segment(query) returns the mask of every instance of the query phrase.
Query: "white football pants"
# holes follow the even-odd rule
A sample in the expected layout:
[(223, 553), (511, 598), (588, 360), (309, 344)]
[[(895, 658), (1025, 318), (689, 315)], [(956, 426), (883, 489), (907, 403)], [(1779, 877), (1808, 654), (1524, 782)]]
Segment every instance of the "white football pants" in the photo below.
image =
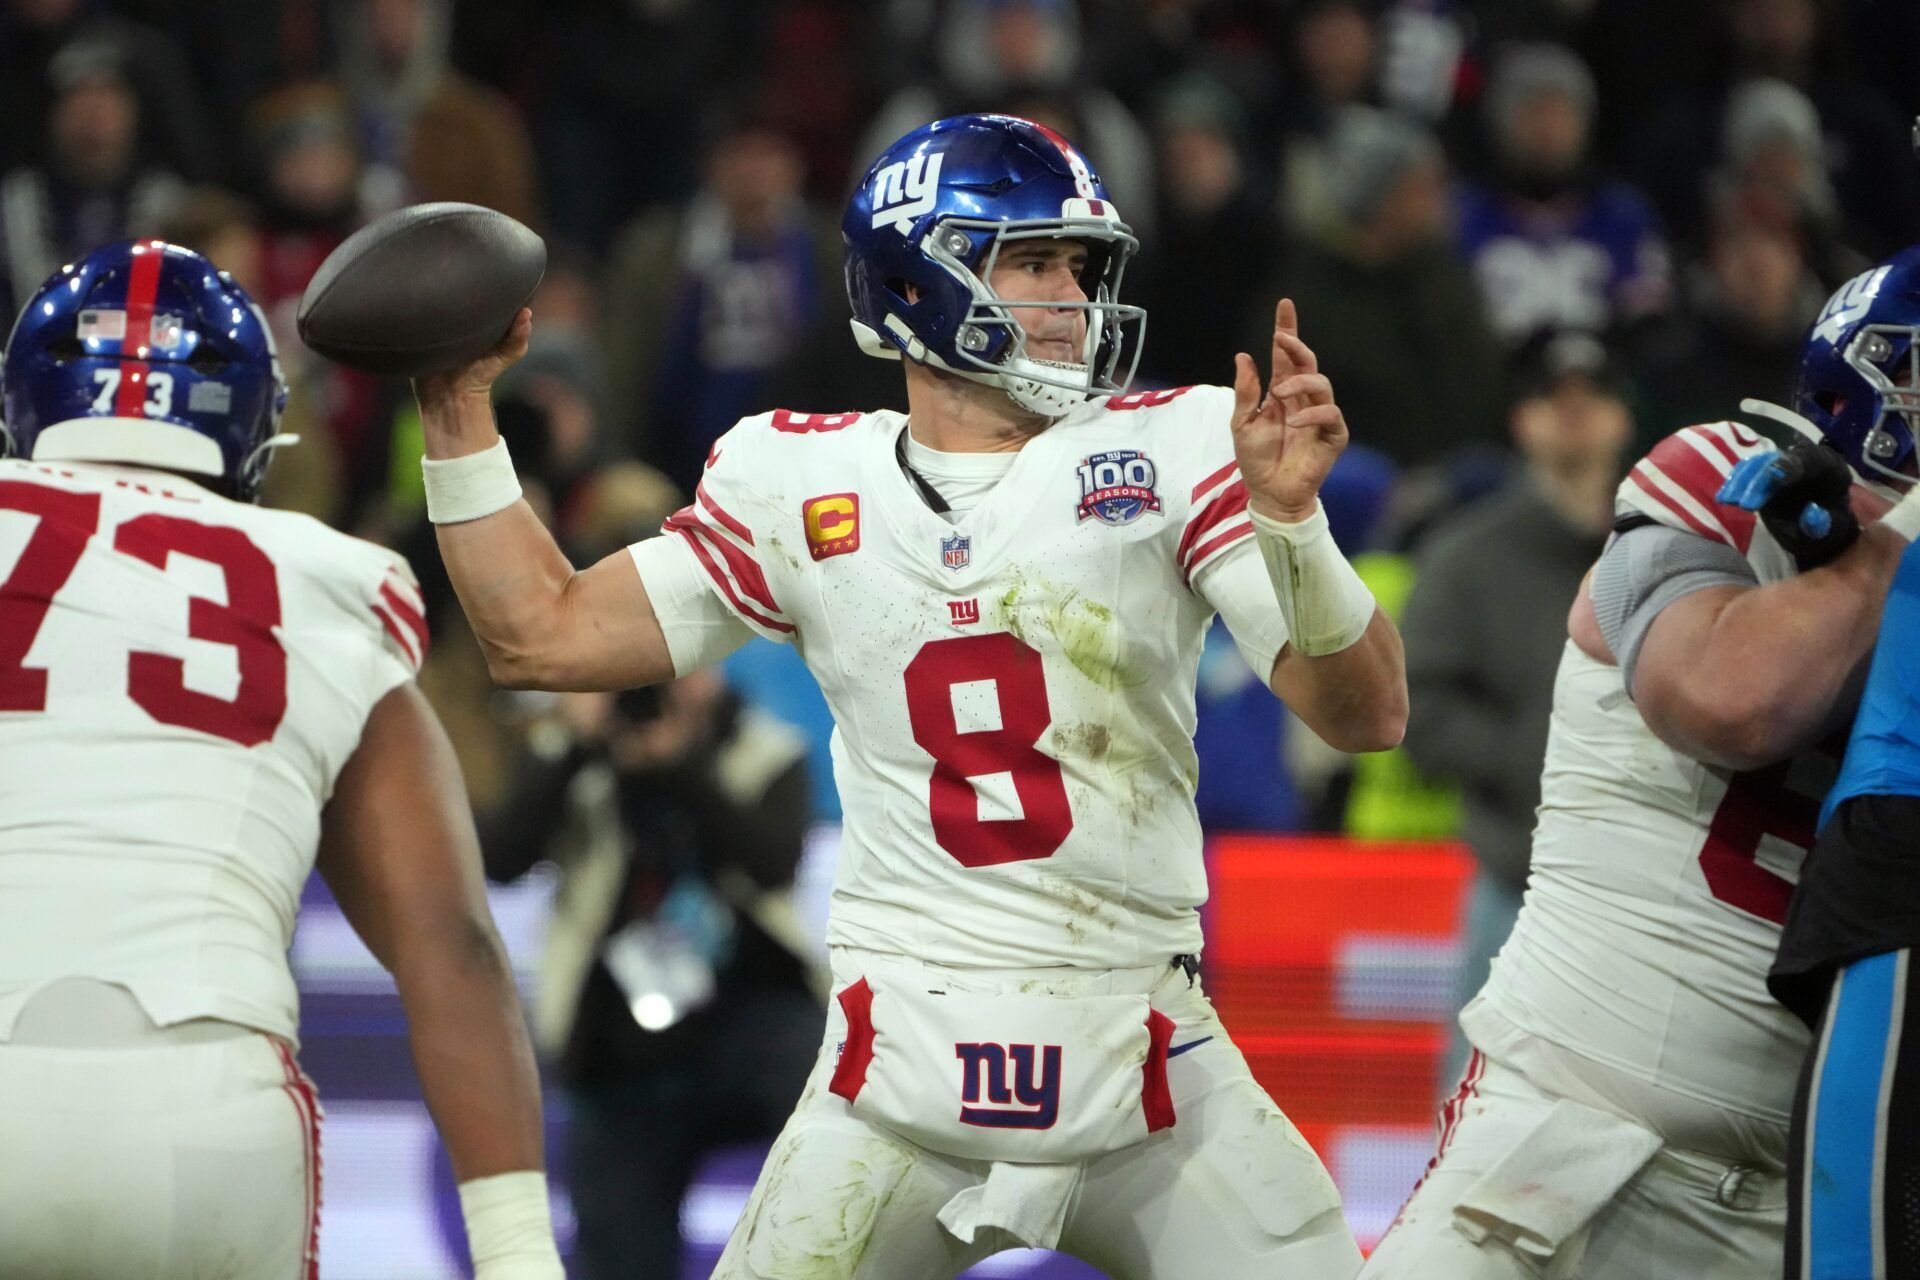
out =
[(235, 1026), (204, 1043), (85, 1049), (0, 1043), (0, 1274), (10, 1280), (316, 1280), (320, 1110), (315, 1090), (282, 1042)]
[(1524, 1075), (1475, 1052), (1459, 1090), (1442, 1109), (1440, 1144), (1435, 1162), (1361, 1272), (1362, 1280), (1776, 1280), (1781, 1273), (1786, 1215), (1785, 1171), (1766, 1170), (1666, 1145), (1651, 1130), (1539, 1088)]
[[(1114, 1280), (1351, 1280), (1362, 1260), (1340, 1210), (1337, 1191), (1315, 1153), (1253, 1078), (1197, 982), (1176, 967), (1102, 973), (1052, 970), (965, 970), (965, 990), (1042, 990), (1064, 995), (1150, 992), (1153, 1007), (1176, 1021), (1167, 1070), (1177, 1123), (1133, 1146), (1090, 1160), (1068, 1208), (1059, 1248), (1098, 1267)], [(913, 1144), (862, 1118), (828, 1088), (846, 1022), (838, 1003), (831, 1002), (824, 1045), (801, 1101), (779, 1137), (713, 1277), (724, 1280), (948, 1280), (976, 1262), (1019, 1244), (996, 1228), (964, 1244), (935, 1218), (956, 1194), (985, 1180), (990, 1164), (946, 1157)], [(833, 959), (836, 992), (876, 964), (917, 966), (932, 987), (959, 975), (902, 959), (836, 950)]]

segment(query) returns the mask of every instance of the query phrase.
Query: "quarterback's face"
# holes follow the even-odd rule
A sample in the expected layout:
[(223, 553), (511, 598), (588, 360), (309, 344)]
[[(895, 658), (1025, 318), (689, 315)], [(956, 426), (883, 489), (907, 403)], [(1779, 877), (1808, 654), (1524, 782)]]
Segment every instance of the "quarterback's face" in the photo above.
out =
[[(1000, 298), (1012, 302), (1076, 304), (1088, 301), (1080, 280), (1089, 260), (1086, 246), (1074, 241), (1035, 239), (1005, 244), (985, 281)], [(1032, 358), (1070, 364), (1082, 362), (1087, 323), (1087, 311), (1068, 307), (1020, 306), (1010, 310), (1025, 333), (1027, 354)]]

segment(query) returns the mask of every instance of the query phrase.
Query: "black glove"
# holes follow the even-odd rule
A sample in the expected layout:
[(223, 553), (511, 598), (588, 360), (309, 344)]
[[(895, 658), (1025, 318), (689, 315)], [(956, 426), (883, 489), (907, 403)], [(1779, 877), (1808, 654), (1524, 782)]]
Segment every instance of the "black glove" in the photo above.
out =
[(1861, 532), (1850, 503), (1851, 473), (1844, 459), (1829, 446), (1799, 440), (1781, 452), (1751, 456), (1738, 463), (1716, 495), (1719, 502), (1758, 513), (1765, 526), (1803, 571), (1828, 563), (1849, 548)]

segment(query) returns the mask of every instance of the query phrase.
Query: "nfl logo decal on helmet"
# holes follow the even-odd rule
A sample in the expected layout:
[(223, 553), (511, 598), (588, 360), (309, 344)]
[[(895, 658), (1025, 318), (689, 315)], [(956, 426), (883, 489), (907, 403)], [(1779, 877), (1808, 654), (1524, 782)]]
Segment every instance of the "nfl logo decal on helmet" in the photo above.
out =
[[(998, 115), (964, 115), (930, 123), (899, 140), (876, 161), (852, 196), (842, 222), (847, 251), (846, 278), (856, 340), (867, 354), (929, 365), (1005, 391), (1024, 410), (1057, 418), (1090, 398), (1122, 392), (1138, 361), (1145, 311), (1118, 301), (1125, 265), (1139, 246), (1085, 157), (1061, 135), (1029, 121)], [(1043, 238), (1071, 240), (1086, 247), (1088, 257), (1080, 278), (1085, 301), (1025, 302), (1003, 300), (986, 282), (1003, 248), (1011, 242)], [(1017, 311), (1025, 306), (1086, 312), (1086, 339), (1076, 361), (1043, 360), (1029, 355)]]
[(1161, 508), (1156, 489), (1156, 470), (1153, 463), (1141, 452), (1134, 450), (1118, 450), (1088, 456), (1078, 467), (1081, 495), (1076, 514), (1078, 520), (1096, 518), (1109, 525), (1124, 525), (1149, 512), (1158, 512)]
[(240, 500), (254, 500), (274, 447), (294, 438), (275, 434), (288, 393), (265, 317), (241, 287), (200, 254), (155, 240), (106, 245), (56, 273), (34, 294), (14, 326), (0, 371), (0, 413), (7, 455), (40, 460), (117, 462), (189, 473)]

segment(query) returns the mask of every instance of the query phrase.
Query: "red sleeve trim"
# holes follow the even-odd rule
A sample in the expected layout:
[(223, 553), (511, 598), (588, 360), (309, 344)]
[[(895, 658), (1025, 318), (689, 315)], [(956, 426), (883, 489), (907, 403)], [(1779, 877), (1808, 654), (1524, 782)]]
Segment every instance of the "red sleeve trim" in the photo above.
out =
[[(1677, 511), (1690, 526), (1745, 553), (1751, 544), (1757, 519), (1756, 514), (1718, 503), (1716, 495), (1740, 455), (1719, 434), (1709, 428), (1693, 427), (1677, 432), (1660, 442), (1632, 472), (1636, 484), (1671, 510)], [(1687, 499), (1700, 510), (1681, 510), (1688, 507)], [(1662, 479), (1671, 487), (1658, 485)], [(1657, 473), (1657, 478), (1642, 471)]]
[(423, 660), (430, 648), (430, 633), (423, 612), (398, 592), (391, 582), (384, 582), (380, 592), (381, 598), (396, 618), (412, 631), (417, 640), (417, 651)]
[(390, 637), (403, 654), (406, 660), (416, 673), (420, 669), (423, 659), (411, 635), (381, 604), (376, 603), (369, 606)]
[(1188, 563), (1183, 566), (1183, 578), (1190, 583), (1193, 572), (1215, 553), (1253, 534), (1252, 522), (1248, 520), (1234, 526), (1198, 547)]
[[(772, 630), (789, 633), (796, 629), (791, 624), (761, 612), (741, 598), (742, 591), (773, 612), (780, 612), (757, 566), (741, 551), (698, 521), (687, 508), (676, 514), (663, 524), (663, 530), (682, 537), (733, 608), (742, 616)], [(708, 547), (716, 549), (728, 564), (724, 569)]]
[(1737, 545), (1729, 531), (1712, 525), (1703, 520), (1680, 501), (1662, 489), (1658, 481), (1642, 473), (1652, 470), (1644, 460), (1629, 473), (1628, 480), (1642, 493), (1657, 503), (1695, 532), (1701, 535), (1728, 545)]
[(1247, 510), (1249, 496), (1244, 481), (1235, 480), (1187, 522), (1177, 549), (1176, 557), (1184, 567), (1194, 561), (1193, 550), (1205, 537), (1227, 521)]
[(733, 533), (749, 546), (754, 546), (754, 539), (750, 530), (745, 524), (723, 510), (713, 498), (703, 480), (696, 486), (696, 500), (708, 510), (721, 525)]
[(1207, 477), (1194, 487), (1190, 500), (1196, 502), (1206, 493), (1227, 480), (1237, 470), (1238, 464), (1236, 460), (1227, 464)]

